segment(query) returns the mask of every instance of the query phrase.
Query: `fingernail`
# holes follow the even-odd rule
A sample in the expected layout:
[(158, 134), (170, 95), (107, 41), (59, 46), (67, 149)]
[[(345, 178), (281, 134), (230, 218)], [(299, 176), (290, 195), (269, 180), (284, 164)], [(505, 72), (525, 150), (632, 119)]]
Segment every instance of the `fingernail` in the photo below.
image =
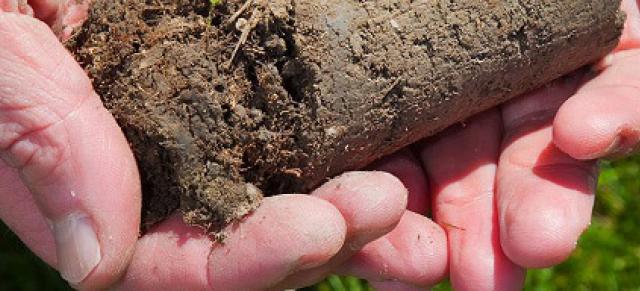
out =
[(640, 133), (636, 133), (631, 130), (628, 130), (619, 132), (609, 146), (605, 149), (604, 154), (606, 156), (615, 158), (619, 157), (623, 157), (631, 154), (638, 150), (638, 145), (640, 142)]
[(602, 59), (592, 67), (594, 70), (600, 72), (604, 70), (612, 65), (614, 60), (614, 56), (613, 52)]
[(603, 65), (606, 67), (608, 67), (612, 65), (614, 61), (615, 57), (616, 56), (612, 53), (608, 54), (603, 60)]
[(101, 259), (101, 251), (97, 235), (88, 216), (82, 213), (75, 212), (58, 221), (53, 223), (53, 229), (56, 245), (58, 268), (63, 278), (72, 284), (77, 284), (83, 281), (97, 265)]

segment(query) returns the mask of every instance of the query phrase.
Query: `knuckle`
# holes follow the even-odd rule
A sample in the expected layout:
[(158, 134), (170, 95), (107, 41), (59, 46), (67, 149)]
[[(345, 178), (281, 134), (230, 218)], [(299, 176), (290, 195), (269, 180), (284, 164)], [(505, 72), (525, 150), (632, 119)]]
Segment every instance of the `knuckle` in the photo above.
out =
[(481, 209), (493, 201), (494, 193), (493, 189), (479, 190), (474, 191), (461, 189), (461, 192), (451, 193), (446, 193), (437, 199), (434, 206), (435, 216), (439, 223), (448, 229), (465, 230), (465, 228), (468, 223), (468, 217), (477, 211), (477, 209)]
[(53, 173), (58, 166), (64, 161), (69, 154), (68, 145), (68, 135), (66, 131), (64, 120), (54, 114), (45, 114), (43, 108), (30, 108), (13, 112), (0, 112), (3, 116), (0, 120), (0, 152), (4, 161), (9, 165), (19, 170), (26, 179), (38, 181)]
[(0, 150), (7, 150), (11, 145), (15, 144), (18, 139), (23, 135), (24, 130), (23, 126), (17, 123), (9, 122), (7, 123), (0, 123)]
[(458, 211), (472, 207), (472, 208), (478, 204), (484, 203), (488, 200), (493, 199), (494, 193), (494, 189), (485, 189), (487, 190), (475, 191), (461, 191), (457, 193), (451, 193), (448, 195), (443, 195), (443, 197), (436, 202), (438, 207), (444, 209), (454, 209)]

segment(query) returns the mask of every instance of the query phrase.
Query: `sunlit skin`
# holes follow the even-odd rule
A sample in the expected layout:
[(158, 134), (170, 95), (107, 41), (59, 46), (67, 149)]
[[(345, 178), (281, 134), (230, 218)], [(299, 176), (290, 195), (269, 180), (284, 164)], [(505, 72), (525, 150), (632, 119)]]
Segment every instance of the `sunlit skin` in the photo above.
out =
[[(638, 149), (640, 138), (640, 15), (638, 0), (623, 1), (628, 18), (620, 47), (597, 66), (598, 72), (581, 71), (453, 127), (436, 137), (429, 138), (372, 165), (368, 171), (349, 173), (322, 185), (310, 195), (290, 195), (268, 198), (256, 212), (227, 230), (228, 236), (224, 245), (214, 243), (199, 230), (185, 225), (176, 215), (139, 238), (140, 206), (140, 184), (135, 162), (124, 136), (93, 90), (86, 74), (60, 44), (85, 19), (87, 2), (47, 0), (0, 0), (0, 21), (0, 127), (0, 218), (43, 260), (54, 267), (58, 266), (55, 243), (47, 221), (79, 209), (86, 212), (97, 232), (101, 250), (101, 261), (76, 287), (86, 289), (112, 287), (123, 290), (245, 290), (282, 289), (308, 285), (332, 273), (356, 275), (370, 280), (379, 290), (412, 290), (432, 286), (449, 274), (456, 290), (513, 290), (523, 286), (524, 268), (545, 267), (560, 263), (570, 255), (581, 232), (588, 226), (593, 205), (597, 170), (595, 158), (627, 155)], [(436, 224), (422, 214), (433, 212)]]

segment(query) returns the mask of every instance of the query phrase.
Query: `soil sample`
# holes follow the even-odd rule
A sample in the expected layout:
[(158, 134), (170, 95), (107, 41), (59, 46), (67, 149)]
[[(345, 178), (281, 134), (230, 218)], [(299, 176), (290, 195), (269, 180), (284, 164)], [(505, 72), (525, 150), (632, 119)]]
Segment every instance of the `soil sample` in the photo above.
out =
[(305, 193), (335, 174), (361, 167), (408, 144), (597, 60), (616, 46), (625, 19), (619, 10), (619, 0), (576, 0), (572, 1), (538, 0), (500, 1), (476, 0), (395, 0), (373, 1), (349, 0), (189, 0), (94, 0), (88, 20), (67, 45), (91, 76), (96, 90), (123, 129), (137, 158), (143, 184), (143, 220), (147, 226), (180, 209), (188, 223), (215, 231), (255, 209), (263, 196), (284, 193)]

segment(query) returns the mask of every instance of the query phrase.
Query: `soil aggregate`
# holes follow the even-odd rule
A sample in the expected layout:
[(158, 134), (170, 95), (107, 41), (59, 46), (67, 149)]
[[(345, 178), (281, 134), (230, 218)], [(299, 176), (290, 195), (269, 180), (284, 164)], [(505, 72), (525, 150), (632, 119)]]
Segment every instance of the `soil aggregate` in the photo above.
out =
[(566, 1), (544, 0), (395, 0), (373, 1), (345, 0), (226, 0), (213, 7), (208, 0), (94, 0), (87, 21), (66, 45), (91, 76), (94, 88), (122, 128), (136, 156), (143, 186), (143, 226), (150, 226), (180, 209), (186, 222), (214, 232), (256, 209), (264, 195), (308, 192), (328, 178), (358, 168), (411, 143), (595, 61), (614, 48), (619, 40), (624, 20), (619, 0), (584, 0)]

